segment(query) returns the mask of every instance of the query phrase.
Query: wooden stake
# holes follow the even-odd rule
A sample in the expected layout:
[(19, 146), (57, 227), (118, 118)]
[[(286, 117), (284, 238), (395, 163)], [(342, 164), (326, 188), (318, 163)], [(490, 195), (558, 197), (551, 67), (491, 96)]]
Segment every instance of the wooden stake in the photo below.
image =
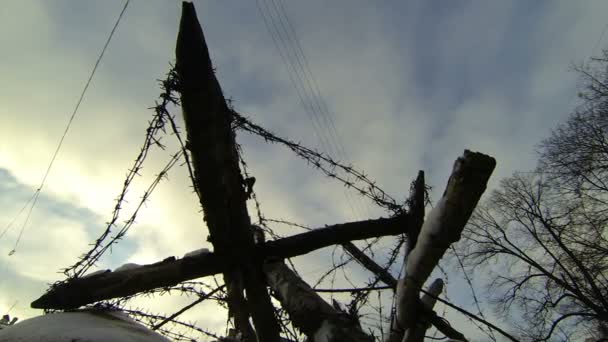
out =
[[(234, 132), (231, 128), (231, 115), (214, 72), (204, 36), (192, 3), (184, 2), (176, 50), (176, 69), (178, 73), (182, 107), (186, 126), (188, 143), (192, 156), (196, 184), (210, 234), (209, 239), (213, 245), (216, 253), (224, 260), (226, 268), (223, 274), (227, 287), (230, 312), (234, 315), (237, 329), (243, 334), (245, 341), (254, 341), (255, 337), (249, 323), (250, 314), (256, 328), (258, 341), (279, 342), (279, 328), (261, 270), (261, 260), (256, 256), (254, 242), (250, 228), (251, 224), (246, 205), (247, 196), (244, 189), (244, 180), (240, 171)], [(247, 301), (244, 296), (243, 288), (247, 294)]]

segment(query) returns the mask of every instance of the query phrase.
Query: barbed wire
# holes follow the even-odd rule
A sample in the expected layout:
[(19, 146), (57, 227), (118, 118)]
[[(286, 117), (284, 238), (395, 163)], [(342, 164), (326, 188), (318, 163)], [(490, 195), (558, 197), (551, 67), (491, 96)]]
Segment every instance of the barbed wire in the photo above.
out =
[[(295, 154), (323, 172), (327, 177), (335, 179), (342, 183), (348, 188), (353, 189), (363, 196), (368, 198), (381, 207), (396, 215), (404, 212), (403, 206), (398, 204), (396, 200), (382, 189), (363, 172), (356, 169), (351, 165), (345, 165), (332, 159), (324, 154), (282, 137), (277, 136), (264, 128), (254, 123), (232, 109), (234, 129), (239, 129), (261, 137), (267, 142), (271, 142), (283, 145), (292, 150)], [(349, 180), (347, 176), (339, 174), (338, 169), (350, 176), (354, 177), (354, 181)]]
[[(155, 146), (161, 149), (165, 149), (158, 134), (166, 132), (166, 123), (171, 122), (174, 128), (174, 122), (166, 107), (171, 104), (178, 105), (178, 98), (174, 94), (177, 84), (176, 73), (172, 67), (164, 81), (160, 81), (162, 91), (159, 97), (160, 101), (154, 108), (154, 116), (149, 122), (141, 149), (125, 178), (121, 192), (117, 198), (111, 218), (103, 232), (93, 244), (90, 250), (81, 256), (76, 263), (63, 270), (64, 274), (69, 278), (78, 277), (82, 275), (118, 240), (123, 237), (135, 221), (137, 214), (156, 186), (162, 179), (166, 177), (167, 173), (184, 154), (185, 149), (182, 143), (182, 151), (173, 155), (169, 161), (148, 187), (132, 215), (124, 224), (118, 233), (108, 243), (102, 245), (117, 224), (128, 190), (136, 176), (139, 176), (151, 148)], [(173, 132), (179, 137), (176, 126)]]
[[(120, 308), (125, 307), (134, 299), (145, 297), (146, 298), (154, 298), (177, 293), (181, 296), (206, 296), (210, 291), (214, 294), (206, 299), (222, 303), (226, 301), (226, 293), (223, 285), (211, 286), (203, 282), (186, 281), (176, 285), (147, 290), (133, 295), (97, 302)], [(217, 292), (216, 289), (220, 289)]]
[(170, 316), (158, 313), (154, 314), (142, 308), (121, 308), (120, 310), (139, 322), (145, 325), (151, 329), (155, 326), (166, 320), (171, 325), (175, 328), (178, 327), (186, 330), (186, 332), (180, 332), (174, 331), (170, 328), (158, 328), (156, 331), (169, 338), (175, 341), (197, 341), (192, 335), (193, 331), (200, 333), (200, 334), (220, 340), (220, 336), (205, 329), (198, 327), (195, 323), (182, 321), (175, 318), (171, 319)]

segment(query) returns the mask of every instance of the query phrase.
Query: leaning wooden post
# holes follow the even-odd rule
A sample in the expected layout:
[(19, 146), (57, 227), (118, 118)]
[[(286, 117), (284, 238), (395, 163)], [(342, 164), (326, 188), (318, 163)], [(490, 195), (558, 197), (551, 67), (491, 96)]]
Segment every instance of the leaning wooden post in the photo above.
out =
[[(32, 308), (68, 310), (103, 300), (132, 295), (152, 289), (172, 286), (185, 281), (225, 272), (224, 258), (215, 253), (203, 253), (178, 259), (171, 257), (159, 262), (124, 271), (104, 272), (79, 278), (73, 278), (65, 282), (53, 286), (39, 298), (31, 303)], [(315, 250), (336, 244), (346, 244), (350, 241), (382, 236), (402, 234), (409, 221), (408, 215), (404, 214), (396, 217), (350, 222), (321, 227), (302, 233), (256, 245), (257, 253), (265, 257), (288, 258), (306, 254)], [(384, 269), (371, 260), (366, 265), (373, 272)], [(393, 283), (389, 282), (392, 276), (385, 272), (385, 278), (380, 279), (394, 287), (398, 281), (393, 278)], [(365, 255), (359, 251), (355, 257)]]
[(320, 342), (324, 341), (331, 342), (372, 342), (373, 338), (365, 333), (357, 322), (344, 313), (338, 311), (325, 301), (305, 282), (286, 266), (282, 261), (274, 260), (268, 260), (263, 267), (270, 287), (275, 291), (275, 295), (289, 315), (293, 325), (302, 331), (310, 341)]
[[(215, 253), (219, 255), (227, 265), (223, 273), (228, 292), (229, 310), (234, 316), (237, 329), (242, 333), (245, 341), (255, 341), (255, 336), (249, 324), (249, 314), (252, 317), (259, 341), (279, 341), (279, 328), (261, 270), (261, 263), (256, 255), (250, 220), (247, 210), (243, 178), (240, 171), (235, 141), (235, 134), (231, 127), (232, 118), (219, 84), (215, 76), (203, 33), (198, 20), (192, 3), (184, 2), (176, 49), (176, 69), (178, 74), (182, 108), (187, 132), (187, 146), (191, 150), (196, 185), (210, 234), (209, 239), (213, 245)], [(247, 301), (244, 296), (243, 289), (247, 292)]]
[[(424, 316), (416, 325), (415, 327), (408, 329), (403, 337), (402, 342), (423, 342), (427, 330), (430, 328), (431, 324)], [(444, 284), (442, 278), (437, 278), (429, 287), (427, 290), (432, 296), (438, 297), (442, 291)], [(436, 299), (426, 294), (424, 294), (421, 299), (421, 305), (425, 306), (427, 309), (432, 310), (436, 302)]]
[(398, 327), (405, 330), (415, 327), (420, 300), (419, 295), (420, 290), (450, 245), (458, 241), (469, 218), (486, 188), (488, 180), (496, 165), (495, 159), (483, 154), (465, 150), (464, 155), (457, 159), (445, 190), (438, 202), (425, 219), (413, 249), (407, 253), (404, 263), (404, 275), (397, 285), (396, 302), (396, 322)]

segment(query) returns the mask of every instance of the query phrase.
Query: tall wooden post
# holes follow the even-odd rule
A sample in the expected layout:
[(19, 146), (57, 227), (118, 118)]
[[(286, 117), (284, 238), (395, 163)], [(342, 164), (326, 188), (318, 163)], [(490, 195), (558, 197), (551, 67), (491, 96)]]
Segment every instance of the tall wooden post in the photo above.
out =
[[(261, 270), (261, 261), (256, 254), (246, 202), (247, 197), (244, 188), (244, 181), (240, 171), (235, 141), (235, 134), (231, 127), (231, 116), (220, 86), (215, 76), (203, 33), (197, 18), (193, 4), (184, 1), (176, 50), (176, 68), (178, 73), (182, 107), (187, 133), (188, 145), (192, 155), (196, 185), (198, 189), (206, 221), (210, 234), (209, 238), (214, 247), (215, 252), (223, 259), (227, 266), (223, 274), (228, 291), (229, 309), (234, 316), (237, 329), (242, 333), (244, 341), (255, 341), (255, 335), (249, 324), (250, 314), (256, 329), (258, 341), (279, 341), (279, 328)], [(248, 296), (245, 300), (243, 288)]]

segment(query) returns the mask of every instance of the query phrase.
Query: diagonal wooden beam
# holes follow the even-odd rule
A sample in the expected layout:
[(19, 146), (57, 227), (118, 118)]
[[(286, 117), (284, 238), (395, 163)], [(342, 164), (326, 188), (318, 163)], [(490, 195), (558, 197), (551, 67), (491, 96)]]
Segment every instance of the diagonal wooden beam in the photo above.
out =
[(493, 157), (476, 152), (465, 150), (463, 155), (456, 160), (445, 190), (438, 202), (425, 219), (413, 250), (409, 251), (404, 262), (404, 277), (398, 282), (396, 297), (396, 316), (397, 325), (403, 329), (411, 328), (416, 324), (418, 313), (417, 306), (420, 290), (449, 247), (460, 239), (461, 233), (487, 186), (488, 181), (496, 165), (496, 161)]
[[(382, 267), (353, 244), (349, 247), (348, 252), (363, 266), (378, 277), (381, 281), (395, 289), (397, 288), (398, 280)], [(428, 320), (432, 324), (441, 332), (448, 337), (458, 340), (463, 340), (465, 339), (464, 335), (455, 329), (446, 321), (437, 315), (434, 311), (420, 305), (420, 303), (415, 303), (420, 310), (419, 313), (421, 318)], [(395, 333), (399, 334), (399, 331), (403, 334), (401, 330), (397, 331), (391, 331), (391, 335)], [(402, 340), (399, 338), (395, 337), (397, 342)], [(392, 342), (392, 335), (388, 341)]]
[[(227, 287), (229, 311), (234, 315), (236, 327), (242, 334), (244, 342), (257, 341), (279, 342), (279, 327), (261, 269), (261, 259), (256, 257), (254, 240), (250, 228), (251, 224), (246, 205), (247, 196), (244, 187), (244, 180), (240, 170), (234, 132), (231, 127), (232, 116), (222, 93), (221, 87), (215, 75), (203, 32), (199, 23), (193, 3), (183, 2), (182, 13), (176, 48), (176, 70), (178, 75), (181, 104), (187, 133), (187, 145), (191, 152), (196, 186), (210, 234), (209, 239), (213, 245), (215, 252), (223, 257), (225, 264), (223, 275)], [(249, 323), (250, 315), (256, 328), (257, 339)], [(244, 289), (247, 295), (245, 300)]]
[(171, 257), (160, 262), (126, 270), (113, 272), (109, 270), (94, 275), (71, 279), (67, 282), (53, 287), (46, 293), (31, 303), (31, 308), (48, 309), (58, 309), (62, 310), (73, 309), (102, 300), (133, 295), (145, 291), (157, 288), (170, 287), (187, 280), (215, 274), (222, 272), (222, 260), (215, 254), (210, 253), (199, 255), (195, 257), (186, 257), (182, 259)]
[[(224, 269), (225, 259), (215, 253), (206, 253), (179, 259), (172, 257), (158, 263), (142, 266), (132, 270), (108, 272), (87, 277), (73, 279), (66, 283), (53, 287), (46, 293), (30, 305), (34, 308), (51, 309), (72, 309), (103, 300), (132, 295), (143, 291), (176, 285), (181, 282), (221, 273)], [(363, 239), (386, 235), (395, 235), (403, 233), (407, 226), (407, 217), (403, 215), (398, 217), (343, 223), (316, 229), (311, 231), (268, 242), (264, 245), (257, 247), (259, 255), (281, 258), (288, 258), (305, 254), (311, 251), (336, 244), (342, 244), (352, 240)]]
[(318, 249), (333, 245), (346, 243), (354, 240), (358, 240), (381, 236), (402, 234), (408, 231), (408, 214), (401, 214), (401, 215), (389, 218), (382, 218), (370, 220), (365, 220), (334, 225), (316, 229), (303, 233), (272, 241), (266, 242), (261, 252), (265, 255), (285, 258), (303, 255)]
[(264, 266), (264, 271), (267, 277), (270, 287), (274, 290), (275, 296), (289, 315), (292, 324), (308, 336), (308, 340), (313, 341), (356, 342), (373, 342), (373, 337), (365, 333), (359, 323), (344, 313), (338, 311), (319, 296), (311, 287), (292, 271), (282, 262), (282, 261), (270, 260)]

